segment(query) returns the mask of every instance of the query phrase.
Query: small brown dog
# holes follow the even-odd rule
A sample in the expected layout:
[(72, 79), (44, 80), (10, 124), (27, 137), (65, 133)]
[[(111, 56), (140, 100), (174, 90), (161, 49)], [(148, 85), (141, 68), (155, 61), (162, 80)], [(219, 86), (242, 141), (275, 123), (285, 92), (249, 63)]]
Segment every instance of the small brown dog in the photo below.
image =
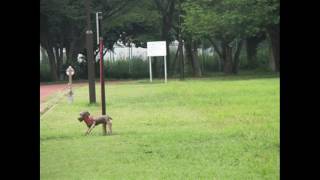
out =
[[(83, 111), (85, 112), (80, 112), (80, 117), (78, 119), (81, 123), (83, 120), (86, 124), (88, 128), (87, 133), (86, 131), (85, 135), (88, 135), (96, 125), (102, 124), (103, 126), (103, 134), (106, 135), (107, 133), (110, 134), (112, 134), (112, 119), (109, 115), (105, 115), (95, 118), (92, 117), (88, 111)], [(107, 131), (107, 125), (108, 127), (108, 132)]]

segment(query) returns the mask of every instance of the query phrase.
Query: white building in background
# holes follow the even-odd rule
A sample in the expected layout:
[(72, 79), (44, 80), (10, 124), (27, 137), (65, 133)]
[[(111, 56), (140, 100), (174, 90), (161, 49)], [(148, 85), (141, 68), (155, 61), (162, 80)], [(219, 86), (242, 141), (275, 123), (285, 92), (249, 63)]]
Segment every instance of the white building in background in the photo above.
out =
[[(114, 61), (118, 60), (134, 58), (138, 58), (143, 60), (147, 60), (147, 48), (136, 47), (133, 43), (132, 47), (127, 47), (122, 44), (119, 41), (118, 44), (114, 45), (114, 49), (112, 53), (112, 51), (107, 51), (106, 55), (104, 56), (104, 60), (109, 60)], [(199, 55), (201, 55), (203, 53), (208, 55), (211, 56), (213, 55), (213, 48), (204, 49), (202, 52), (202, 49), (200, 47), (198, 50)], [(169, 46), (171, 53), (176, 53), (178, 46), (178, 41), (173, 41)], [(99, 56), (96, 56), (96, 60), (99, 60)]]

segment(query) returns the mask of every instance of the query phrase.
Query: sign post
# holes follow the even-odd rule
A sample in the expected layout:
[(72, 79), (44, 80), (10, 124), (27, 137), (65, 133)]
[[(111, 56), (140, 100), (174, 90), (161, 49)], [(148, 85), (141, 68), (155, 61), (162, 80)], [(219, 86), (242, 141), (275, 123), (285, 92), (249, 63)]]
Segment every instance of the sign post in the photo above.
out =
[(69, 90), (68, 91), (68, 95), (69, 103), (72, 103), (73, 102), (73, 98), (72, 83), (72, 76), (73, 76), (75, 72), (73, 68), (70, 66), (69, 66), (66, 71), (66, 73), (69, 77), (69, 81), (68, 86)]
[(148, 57), (149, 61), (149, 72), (150, 82), (152, 82), (152, 72), (151, 61), (151, 57), (150, 56)]
[(149, 59), (149, 66), (150, 78), (150, 82), (152, 82), (152, 72), (151, 61), (151, 57), (159, 56), (163, 56), (164, 58), (164, 67), (165, 83), (167, 83), (167, 70), (166, 57), (167, 53), (166, 50), (166, 41), (155, 41), (151, 42), (147, 42), (147, 55)]

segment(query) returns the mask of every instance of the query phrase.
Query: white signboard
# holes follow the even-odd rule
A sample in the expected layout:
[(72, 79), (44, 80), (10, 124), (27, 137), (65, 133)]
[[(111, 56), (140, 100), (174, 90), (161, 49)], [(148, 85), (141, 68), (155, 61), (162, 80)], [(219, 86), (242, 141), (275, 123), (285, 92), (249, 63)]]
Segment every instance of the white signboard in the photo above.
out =
[(165, 56), (167, 55), (166, 48), (166, 41), (154, 41), (152, 42), (147, 42), (147, 56)]

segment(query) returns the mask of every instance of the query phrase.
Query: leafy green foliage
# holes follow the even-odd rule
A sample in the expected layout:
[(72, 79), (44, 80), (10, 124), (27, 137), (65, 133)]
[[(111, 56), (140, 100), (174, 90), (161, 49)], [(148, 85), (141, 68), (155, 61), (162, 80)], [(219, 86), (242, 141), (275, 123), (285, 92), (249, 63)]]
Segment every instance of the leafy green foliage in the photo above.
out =
[(126, 10), (124, 15), (117, 16), (103, 23), (105, 30), (107, 39), (111, 36), (115, 37), (114, 42), (118, 40), (127, 45), (134, 43), (138, 47), (146, 47), (146, 42), (152, 39), (160, 39), (160, 30), (159, 32), (160, 25), (159, 23), (160, 17), (159, 13), (153, 8), (153, 4), (149, 1), (140, 1), (131, 5), (130, 9)]
[(279, 1), (275, 0), (258, 0), (260, 1), (252, 0), (204, 0), (194, 1), (188, 0), (183, 5), (184, 10), (188, 13), (184, 16), (185, 20), (183, 26), (184, 30), (191, 32), (199, 36), (209, 36), (221, 39), (232, 39), (236, 37), (243, 37), (250, 36), (264, 30), (268, 26), (272, 24), (279, 24)]

